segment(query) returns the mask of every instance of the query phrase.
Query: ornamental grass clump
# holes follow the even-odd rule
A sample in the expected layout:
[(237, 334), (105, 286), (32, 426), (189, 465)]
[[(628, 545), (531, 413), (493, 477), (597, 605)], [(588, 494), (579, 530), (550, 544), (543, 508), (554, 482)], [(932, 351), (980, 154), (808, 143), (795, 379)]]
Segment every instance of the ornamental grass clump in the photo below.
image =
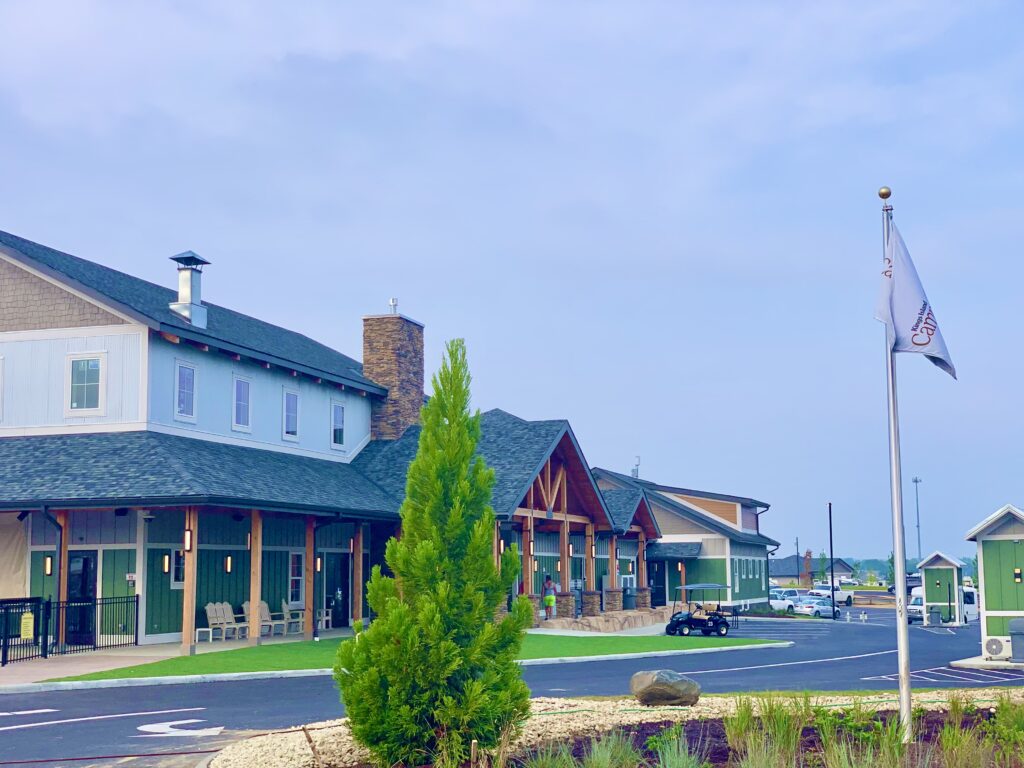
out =
[(375, 566), (366, 592), (375, 617), (367, 629), (339, 646), (334, 672), (354, 736), (381, 766), (434, 764), (440, 768), (453, 768), (469, 760), (472, 739), (489, 752), (519, 730), (529, 711), (529, 693), (516, 662), (525, 628), (532, 623), (531, 605), (524, 597), (515, 600), (508, 615), (495, 622), (497, 608), (506, 601), (520, 569), (516, 547), (506, 548), (497, 567), (494, 561), (495, 516), (490, 504), (495, 475), (475, 453), (481, 430), (479, 412), (470, 413), (470, 379), (463, 340), (450, 341), (442, 367), (433, 378), (433, 395), (422, 409), (418, 451), (408, 470), (405, 499), (401, 507), (402, 534), (388, 541), (384, 558), (392, 576)]

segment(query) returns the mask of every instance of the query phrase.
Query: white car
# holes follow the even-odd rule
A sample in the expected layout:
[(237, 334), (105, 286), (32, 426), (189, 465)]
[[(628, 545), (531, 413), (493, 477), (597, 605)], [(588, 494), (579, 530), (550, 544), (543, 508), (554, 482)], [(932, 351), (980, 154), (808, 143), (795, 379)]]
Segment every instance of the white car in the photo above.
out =
[(784, 596), (780, 590), (771, 590), (769, 594), (769, 603), (772, 610), (790, 613), (794, 612), (794, 601)]
[(843, 587), (857, 587), (861, 585), (861, 583), (859, 580), (852, 578), (844, 578), (839, 578), (838, 583)]
[[(834, 600), (837, 605), (844, 604), (848, 607), (852, 606), (853, 602), (853, 596), (852, 592), (843, 592), (841, 587), (837, 585), (834, 592)], [(814, 597), (829, 598), (831, 594), (829, 584), (822, 586), (818, 586), (808, 591), (808, 595)]]
[(830, 611), (836, 619), (840, 618), (841, 612), (839, 608), (832, 605), (827, 597), (821, 597), (807, 596), (797, 602), (794, 608), (794, 613), (815, 617), (813, 618), (829, 617)]

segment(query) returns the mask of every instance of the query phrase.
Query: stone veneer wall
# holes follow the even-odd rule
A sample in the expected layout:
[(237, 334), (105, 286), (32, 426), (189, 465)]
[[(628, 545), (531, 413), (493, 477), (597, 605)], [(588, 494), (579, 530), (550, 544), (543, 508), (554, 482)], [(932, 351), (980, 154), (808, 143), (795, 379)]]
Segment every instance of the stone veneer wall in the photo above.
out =
[(651, 589), (646, 587), (639, 587), (636, 591), (636, 605), (637, 609), (651, 609)]
[(623, 589), (619, 588), (607, 589), (605, 593), (605, 611), (619, 611), (623, 610)]
[(100, 326), (124, 324), (124, 320), (89, 302), (5, 260), (0, 257), (0, 332), (61, 328)]
[(598, 591), (584, 591), (582, 602), (582, 613), (584, 617), (589, 617), (598, 616), (601, 612), (601, 593)]
[(558, 593), (556, 596), (556, 617), (563, 618), (575, 618), (575, 595), (571, 593)]
[(533, 626), (537, 628), (540, 624), (541, 606), (541, 596), (539, 595), (531, 594), (527, 596), (531, 603), (533, 610)]
[(398, 439), (408, 427), (418, 423), (424, 397), (424, 358), (423, 325), (400, 314), (363, 317), (363, 375), (375, 383), (388, 389), (387, 398), (374, 398), (371, 405), (371, 439)]

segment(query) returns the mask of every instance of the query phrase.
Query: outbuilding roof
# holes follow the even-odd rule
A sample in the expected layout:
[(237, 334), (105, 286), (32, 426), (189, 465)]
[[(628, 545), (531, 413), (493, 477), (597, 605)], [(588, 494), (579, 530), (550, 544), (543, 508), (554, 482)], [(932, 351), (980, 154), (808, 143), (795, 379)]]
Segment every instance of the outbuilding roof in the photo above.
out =
[(964, 563), (958, 559), (947, 555), (939, 551), (935, 551), (920, 562), (917, 566), (918, 570), (928, 567), (947, 567), (964, 568)]
[(1006, 504), (969, 531), (966, 535), (966, 540), (971, 541), (976, 541), (979, 536), (1000, 524), (1007, 518), (1014, 518), (1019, 522), (1024, 523), (1024, 511), (1023, 511), (1011, 504)]
[(198, 328), (171, 310), (169, 304), (178, 300), (176, 291), (90, 261), (53, 249), (0, 230), (0, 254), (62, 283), (154, 329), (207, 344), (239, 354), (255, 356), (272, 363), (290, 367), (297, 371), (354, 387), (372, 394), (384, 395), (387, 390), (363, 376), (361, 363), (311, 338), (218, 305), (204, 302), (207, 312), (207, 328)]

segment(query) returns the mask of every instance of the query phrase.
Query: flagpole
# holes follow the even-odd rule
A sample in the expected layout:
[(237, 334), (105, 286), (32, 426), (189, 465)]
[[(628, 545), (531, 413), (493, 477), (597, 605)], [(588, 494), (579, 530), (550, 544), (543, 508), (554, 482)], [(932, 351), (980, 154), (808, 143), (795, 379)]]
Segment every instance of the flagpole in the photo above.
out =
[[(887, 377), (890, 471), (896, 614), (899, 692), (899, 713), (904, 743), (910, 743), (912, 736), (912, 707), (909, 650), (909, 635), (906, 610), (907, 589), (905, 543), (905, 534), (903, 518), (898, 407), (894, 351), (887, 337), (886, 365)], [(878, 193), (883, 202), (883, 263), (886, 258), (892, 213), (892, 206), (887, 203), (892, 191), (887, 187), (882, 187)]]

